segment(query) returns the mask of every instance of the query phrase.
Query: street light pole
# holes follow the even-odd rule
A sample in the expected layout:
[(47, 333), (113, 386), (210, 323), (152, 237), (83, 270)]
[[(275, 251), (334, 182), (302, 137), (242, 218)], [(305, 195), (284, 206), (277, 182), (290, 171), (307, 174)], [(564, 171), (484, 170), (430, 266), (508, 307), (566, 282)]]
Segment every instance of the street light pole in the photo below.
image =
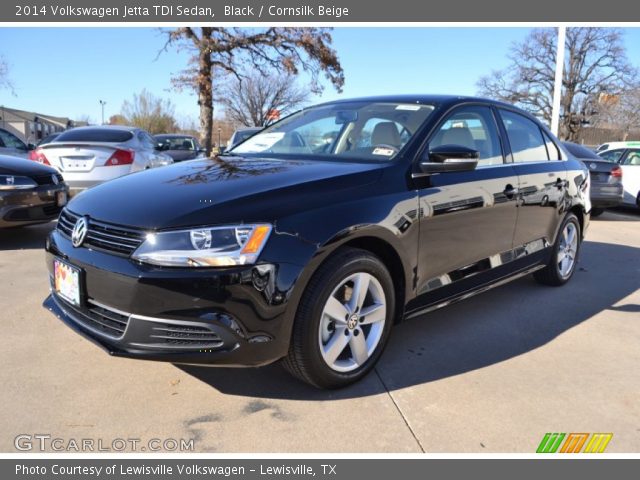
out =
[(101, 119), (102, 119), (101, 124), (104, 125), (104, 109), (107, 102), (103, 100), (99, 100), (99, 102), (101, 106), (101, 112), (102, 110)]
[(218, 127), (218, 150), (220, 150), (221, 144), (221, 127)]

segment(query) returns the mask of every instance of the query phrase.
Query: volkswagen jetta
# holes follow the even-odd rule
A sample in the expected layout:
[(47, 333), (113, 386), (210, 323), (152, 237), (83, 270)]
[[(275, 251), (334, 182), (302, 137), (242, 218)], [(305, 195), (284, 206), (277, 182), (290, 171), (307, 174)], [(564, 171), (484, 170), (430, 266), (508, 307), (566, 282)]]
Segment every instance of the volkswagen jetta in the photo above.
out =
[(582, 163), (569, 156), (555, 137), (537, 119), (509, 105), (482, 99), (447, 96), (389, 96), (327, 103), (295, 113), (240, 144), (222, 157), (187, 162), (128, 176), (98, 186), (73, 199), (63, 212), (45, 247), (52, 292), (43, 305), (71, 327), (116, 356), (191, 364), (264, 365), (281, 359), (289, 371), (306, 382), (325, 388), (341, 387), (367, 375), (381, 355), (394, 324), (531, 273), (542, 283), (558, 286), (567, 282), (575, 272), (580, 245), (589, 222), (589, 174)]

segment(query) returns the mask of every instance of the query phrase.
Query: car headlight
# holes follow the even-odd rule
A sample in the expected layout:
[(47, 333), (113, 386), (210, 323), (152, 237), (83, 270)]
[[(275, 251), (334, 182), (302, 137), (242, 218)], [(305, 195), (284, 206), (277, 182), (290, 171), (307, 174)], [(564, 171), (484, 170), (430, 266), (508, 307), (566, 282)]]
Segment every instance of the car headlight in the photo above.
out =
[(37, 187), (37, 183), (29, 177), (22, 176), (4, 175), (0, 175), (0, 190), (12, 190), (29, 189)]
[(133, 259), (145, 263), (161, 266), (207, 267), (217, 267), (255, 264), (272, 230), (271, 224), (253, 224), (216, 227), (198, 228), (186, 230), (150, 233), (132, 255)]

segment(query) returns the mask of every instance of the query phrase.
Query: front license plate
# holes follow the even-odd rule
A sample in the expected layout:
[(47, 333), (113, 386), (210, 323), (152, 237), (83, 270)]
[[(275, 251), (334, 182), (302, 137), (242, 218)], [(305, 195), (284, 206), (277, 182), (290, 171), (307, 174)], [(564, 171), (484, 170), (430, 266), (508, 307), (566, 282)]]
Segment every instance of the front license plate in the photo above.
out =
[(68, 200), (68, 196), (66, 191), (58, 191), (60, 192), (56, 192), (56, 205), (60, 207), (62, 207), (66, 205)]
[(80, 271), (79, 269), (57, 259), (54, 259), (54, 288), (56, 293), (64, 299), (77, 306), (80, 306)]

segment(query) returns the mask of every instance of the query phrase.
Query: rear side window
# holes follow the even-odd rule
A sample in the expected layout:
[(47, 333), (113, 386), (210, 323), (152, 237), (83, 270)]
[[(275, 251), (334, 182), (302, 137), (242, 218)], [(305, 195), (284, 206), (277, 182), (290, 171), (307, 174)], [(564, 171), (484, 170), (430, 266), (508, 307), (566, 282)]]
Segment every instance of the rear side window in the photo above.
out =
[[(546, 143), (541, 130), (537, 124), (525, 116), (510, 111), (500, 110), (500, 114), (504, 123), (507, 133), (513, 156), (514, 163), (531, 162), (536, 162), (549, 160)], [(556, 156), (558, 155), (556, 148)]]
[(558, 149), (555, 143), (549, 136), (546, 132), (543, 131), (543, 135), (545, 142), (549, 160), (562, 160)]
[(133, 134), (131, 131), (103, 128), (84, 128), (82, 129), (74, 129), (63, 133), (55, 140), (58, 142), (72, 142), (76, 141), (81, 142), (98, 142), (119, 143), (128, 141), (133, 138)]
[(631, 150), (627, 156), (627, 157), (624, 162), (625, 166), (626, 165), (640, 166), (640, 150)]
[(616, 163), (620, 160), (625, 151), (624, 149), (617, 149), (619, 150), (615, 150), (605, 151), (598, 154), (598, 155), (605, 160)]

